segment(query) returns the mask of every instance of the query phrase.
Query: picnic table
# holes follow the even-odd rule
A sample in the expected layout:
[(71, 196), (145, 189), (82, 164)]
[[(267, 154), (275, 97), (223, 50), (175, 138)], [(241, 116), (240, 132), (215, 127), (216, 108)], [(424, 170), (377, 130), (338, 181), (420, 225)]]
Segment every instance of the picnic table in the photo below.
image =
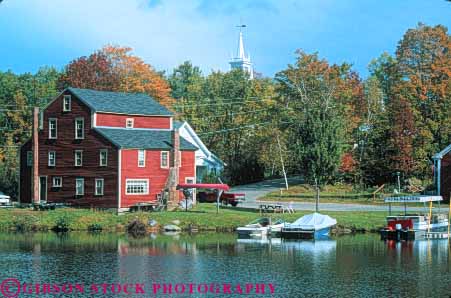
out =
[(279, 204), (260, 204), (259, 206), (260, 214), (267, 212), (266, 213), (272, 212), (275, 213), (283, 213), (284, 211), (283, 205)]

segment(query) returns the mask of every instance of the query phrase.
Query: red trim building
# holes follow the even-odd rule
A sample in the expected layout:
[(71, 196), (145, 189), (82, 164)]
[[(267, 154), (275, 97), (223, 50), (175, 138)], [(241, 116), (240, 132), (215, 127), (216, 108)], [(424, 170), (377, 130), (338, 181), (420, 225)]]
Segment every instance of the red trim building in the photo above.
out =
[[(144, 94), (110, 92), (71, 88), (67, 88), (41, 112), (36, 145), (30, 140), (23, 145), (20, 152), (20, 203), (30, 203), (44, 201), (48, 202), (65, 203), (86, 207), (105, 208), (113, 208), (122, 211), (137, 203), (154, 201), (169, 188), (171, 172), (176, 173), (177, 183), (194, 183), (196, 179), (195, 152), (198, 148), (178, 135), (178, 131), (173, 129), (173, 116), (171, 112), (148, 96)], [(37, 176), (39, 187), (33, 188), (33, 177)], [(37, 173), (33, 173), (33, 163), (38, 163)], [(36, 159), (33, 152), (36, 148), (38, 154)], [(181, 192), (175, 196), (181, 198)]]

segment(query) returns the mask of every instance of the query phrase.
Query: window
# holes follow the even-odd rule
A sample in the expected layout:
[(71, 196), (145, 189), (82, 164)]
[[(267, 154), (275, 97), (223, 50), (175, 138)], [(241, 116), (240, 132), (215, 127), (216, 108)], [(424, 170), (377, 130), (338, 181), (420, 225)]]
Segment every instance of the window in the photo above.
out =
[(82, 118), (77, 118), (75, 121), (75, 139), (84, 139), (84, 119)]
[(49, 118), (49, 139), (56, 139), (57, 137), (57, 119), (53, 118)]
[(138, 150), (138, 167), (145, 167), (145, 150)]
[(48, 166), (50, 167), (54, 167), (56, 164), (56, 152), (54, 151), (49, 151), (48, 154)]
[(63, 110), (64, 112), (71, 111), (71, 95), (64, 95), (63, 102)]
[(53, 186), (54, 188), (58, 188), (62, 187), (62, 177), (53, 177), (52, 182), (53, 180)]
[(76, 150), (75, 153), (75, 166), (82, 166), (83, 155), (83, 151), (81, 150)]
[(77, 196), (81, 196), (84, 195), (84, 178), (76, 178), (76, 194)]
[(134, 126), (134, 119), (132, 118), (127, 118), (126, 121), (126, 128), (133, 128)]
[(126, 194), (129, 195), (145, 195), (149, 193), (149, 183), (148, 179), (127, 179), (126, 182)]
[(161, 151), (160, 166), (162, 168), (169, 168), (169, 152), (167, 151)]
[(104, 194), (104, 179), (100, 178), (96, 178), (98, 179), (95, 179), (95, 195), (97, 195), (99, 196)]
[(30, 167), (32, 166), (33, 162), (33, 152), (31, 151), (27, 151), (27, 166)]
[(107, 162), (108, 150), (106, 149), (101, 149), (100, 152), (99, 161), (99, 165), (102, 166), (107, 166)]

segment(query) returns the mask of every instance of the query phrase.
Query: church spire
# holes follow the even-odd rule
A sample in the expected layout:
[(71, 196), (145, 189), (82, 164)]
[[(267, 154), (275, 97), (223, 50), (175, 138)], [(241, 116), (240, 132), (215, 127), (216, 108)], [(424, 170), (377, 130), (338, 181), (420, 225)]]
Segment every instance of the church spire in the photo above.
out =
[(243, 39), (243, 35), (240, 27), (239, 39), (238, 46), (237, 58), (243, 59), (247, 58), (245, 56), (244, 44)]
[(249, 54), (246, 58), (245, 48), (244, 47), (243, 34), (242, 29), (246, 27), (247, 26), (243, 24), (238, 26), (236, 27), (240, 28), (240, 30), (239, 34), (238, 47), (236, 57), (232, 58), (230, 62), (231, 69), (241, 69), (249, 73), (251, 79), (253, 79), (253, 72), (252, 65)]

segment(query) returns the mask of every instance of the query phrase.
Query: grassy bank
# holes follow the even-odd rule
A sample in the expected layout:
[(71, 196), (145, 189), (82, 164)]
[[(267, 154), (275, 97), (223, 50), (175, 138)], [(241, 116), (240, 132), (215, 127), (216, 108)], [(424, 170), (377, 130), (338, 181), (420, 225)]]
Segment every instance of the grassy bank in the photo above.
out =
[[(181, 221), (179, 225), (182, 229), (188, 229), (190, 225), (194, 225), (200, 230), (232, 231), (237, 227), (246, 224), (260, 216), (257, 211), (234, 208), (221, 208), (218, 215), (214, 204), (199, 204), (192, 210), (188, 212), (182, 211), (146, 213), (141, 212), (118, 215), (110, 212), (79, 209), (59, 209), (52, 211), (36, 211), (21, 209), (7, 209), (0, 210), (0, 230), (5, 231), (17, 230), (28, 231), (45, 231), (50, 230), (57, 226), (76, 231), (82, 231), (100, 229), (104, 231), (121, 232), (125, 231), (128, 223), (137, 219), (147, 224), (151, 218), (158, 223), (157, 229), (166, 224), (170, 224), (175, 220)], [(337, 219), (338, 225), (344, 228), (369, 230), (376, 229), (384, 225), (386, 212), (327, 212), (327, 214)], [(292, 214), (270, 214), (274, 218), (283, 218), (288, 221), (292, 221), (309, 212), (305, 211)]]
[[(378, 192), (374, 197), (373, 195), (374, 189), (370, 189), (365, 191), (361, 190), (357, 190), (352, 187), (352, 185), (342, 184), (344, 185), (327, 185), (322, 188), (320, 192), (320, 201), (326, 203), (347, 203), (370, 204), (384, 204), (383, 197), (393, 195), (392, 193), (386, 193)], [(304, 184), (292, 186), (287, 190), (283, 189), (278, 191), (270, 192), (258, 200), (265, 201), (274, 201), (289, 202), (291, 201), (314, 202), (316, 198), (316, 190), (312, 186)], [(399, 195), (410, 195), (408, 193)]]

